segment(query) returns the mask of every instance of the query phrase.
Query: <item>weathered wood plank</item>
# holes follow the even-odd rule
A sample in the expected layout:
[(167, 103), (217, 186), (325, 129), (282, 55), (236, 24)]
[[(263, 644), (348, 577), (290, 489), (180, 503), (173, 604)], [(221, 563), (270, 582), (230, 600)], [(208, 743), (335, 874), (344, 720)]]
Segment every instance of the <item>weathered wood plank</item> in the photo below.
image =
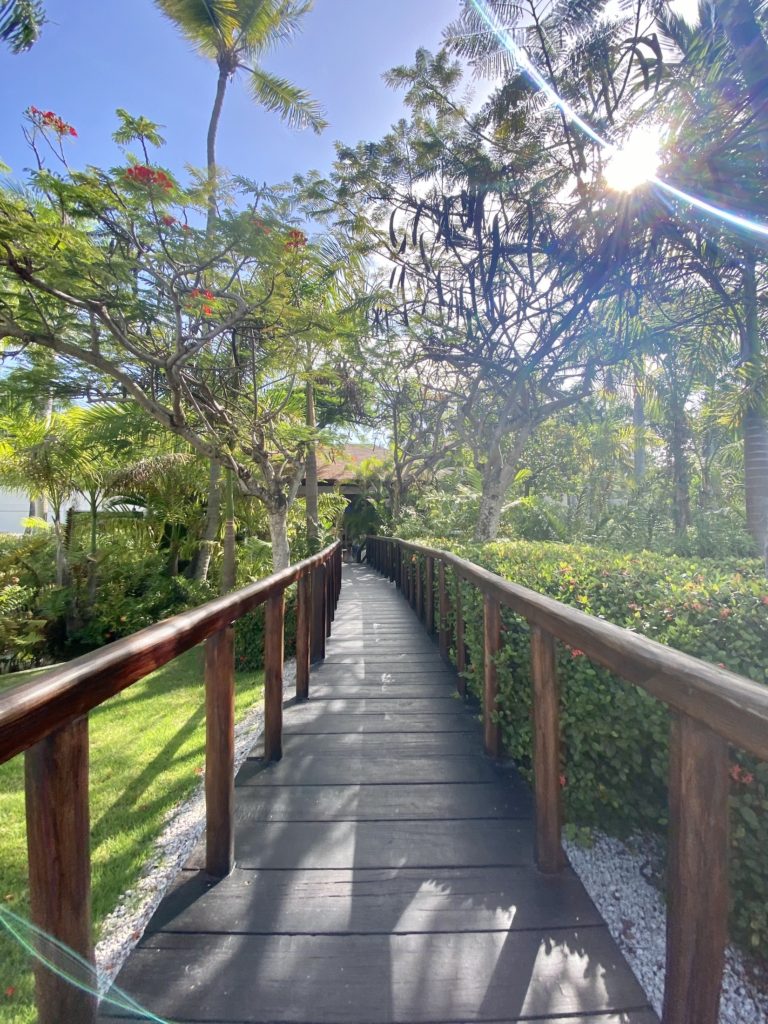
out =
[(469, 717), (454, 708), (453, 714), (430, 715), (426, 714), (407, 714), (385, 711), (362, 714), (348, 714), (337, 711), (323, 713), (322, 708), (312, 706), (313, 715), (290, 714), (284, 729), (284, 735), (313, 735), (322, 734), (331, 735), (372, 733), (403, 734), (470, 733), (475, 736), (480, 726)]
[(201, 873), (183, 871), (148, 927), (148, 935), (159, 931), (188, 932), (235, 932), (253, 934), (305, 934), (461, 932), (595, 926), (603, 922), (574, 873), (567, 872), (562, 883), (554, 884), (530, 866), (499, 868), (423, 869), (268, 871), (236, 869), (228, 879), (218, 883)]
[[(282, 747), (284, 754), (291, 757), (320, 756), (337, 754), (343, 757), (385, 757), (389, 758), (412, 757), (442, 757), (448, 759), (478, 755), (481, 738), (474, 732), (459, 732), (384, 734), (364, 732), (338, 734), (332, 733), (284, 735)], [(260, 752), (257, 744), (252, 753)]]
[(342, 1024), (419, 1024), (438, 1021), (499, 1021), (645, 1007), (645, 998), (604, 928), (581, 930), (389, 935), (315, 936), (229, 936), (158, 933), (137, 950), (119, 979), (123, 989), (150, 993), (153, 1013), (191, 1021), (307, 1022)]
[(508, 786), (496, 782), (457, 785), (436, 783), (413, 786), (407, 784), (262, 787), (255, 785), (237, 787), (237, 817), (240, 822), (274, 821), (399, 820), (507, 818), (530, 819), (532, 803), (530, 792), (518, 776), (512, 776)]
[(321, 785), (346, 784), (352, 779), (359, 784), (375, 784), (443, 782), (452, 783), (492, 781), (498, 778), (493, 765), (476, 756), (444, 758), (415, 756), (394, 758), (385, 756), (335, 755), (293, 756), (290, 763), (271, 767), (256, 759), (248, 759), (239, 773), (238, 782), (243, 785), (256, 781), (258, 785)]
[[(470, 822), (438, 820), (402, 821), (260, 822), (257, 826), (236, 824), (237, 865), (242, 868), (354, 868), (499, 866), (531, 864), (533, 854), (533, 833), (530, 821), (515, 819), (481, 819)], [(205, 867), (199, 847), (189, 860), (189, 867), (200, 868)]]

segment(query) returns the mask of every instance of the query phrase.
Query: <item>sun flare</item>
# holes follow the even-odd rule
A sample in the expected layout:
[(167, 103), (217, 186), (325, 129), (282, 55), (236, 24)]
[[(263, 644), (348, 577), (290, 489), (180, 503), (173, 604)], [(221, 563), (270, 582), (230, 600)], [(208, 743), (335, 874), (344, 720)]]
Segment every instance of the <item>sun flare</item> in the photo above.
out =
[(605, 165), (604, 172), (605, 181), (612, 190), (623, 192), (630, 192), (652, 180), (656, 175), (660, 161), (660, 151), (662, 132), (660, 126), (646, 126), (634, 131), (622, 146), (614, 149)]

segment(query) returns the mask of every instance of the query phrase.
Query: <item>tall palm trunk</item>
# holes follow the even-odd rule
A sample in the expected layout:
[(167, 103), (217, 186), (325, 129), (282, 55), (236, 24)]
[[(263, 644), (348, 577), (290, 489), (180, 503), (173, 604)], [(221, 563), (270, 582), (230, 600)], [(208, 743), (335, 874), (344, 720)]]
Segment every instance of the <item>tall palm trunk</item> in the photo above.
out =
[[(214, 460), (210, 461), (206, 524), (201, 543), (195, 558), (193, 573), (193, 578), (201, 583), (207, 580), (212, 554), (213, 545), (218, 535), (220, 526), (220, 467)], [(228, 74), (225, 69), (220, 67), (215, 98), (207, 134), (207, 170), (209, 191), (206, 233), (210, 237), (213, 231), (217, 208), (216, 187), (217, 183), (216, 162), (216, 142), (219, 123), (228, 81)]]
[[(315, 553), (319, 548), (320, 539), (319, 520), (319, 493), (316, 443), (313, 436), (308, 444), (306, 461), (305, 476), (306, 525), (308, 545), (310, 553)], [(313, 383), (310, 372), (307, 378), (306, 389), (306, 425), (314, 432), (317, 426)]]
[(645, 404), (643, 395), (640, 389), (639, 377), (636, 376), (634, 386), (633, 415), (633, 470), (634, 482), (637, 487), (641, 486), (645, 477), (646, 469), (645, 424)]
[(209, 192), (207, 222), (206, 230), (209, 237), (212, 232), (217, 210), (217, 199), (216, 142), (219, 123), (230, 72), (226, 66), (220, 65), (215, 98), (208, 129), (207, 138), (207, 168)]
[(758, 315), (757, 283), (754, 252), (749, 251), (745, 260), (744, 287), (744, 327), (741, 340), (741, 359), (748, 371), (750, 394), (748, 404), (742, 416), (742, 428), (744, 443), (744, 458), (746, 513), (748, 529), (756, 543), (760, 554), (768, 562), (768, 422), (763, 404), (760, 384), (763, 371), (763, 360)]

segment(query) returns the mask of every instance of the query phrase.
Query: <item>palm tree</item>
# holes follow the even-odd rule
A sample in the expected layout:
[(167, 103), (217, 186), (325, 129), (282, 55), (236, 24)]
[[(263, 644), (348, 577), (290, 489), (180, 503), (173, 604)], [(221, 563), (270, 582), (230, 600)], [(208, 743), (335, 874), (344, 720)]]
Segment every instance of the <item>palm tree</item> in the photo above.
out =
[[(271, 111), (276, 111), (290, 126), (298, 128), (310, 127), (318, 134), (326, 125), (320, 106), (304, 91), (261, 67), (260, 61), (269, 50), (293, 38), (304, 15), (311, 9), (312, 0), (156, 0), (157, 6), (181, 31), (201, 55), (216, 62), (218, 69), (217, 87), (207, 133), (207, 169), (209, 193), (207, 232), (211, 234), (216, 214), (217, 173), (216, 168), (216, 142), (221, 113), (228, 83), (239, 72), (245, 74), (255, 102)], [(207, 577), (213, 545), (219, 533), (221, 492), (219, 464), (211, 462), (208, 492), (208, 514), (201, 547), (195, 558), (194, 577), (203, 582)], [(224, 575), (229, 579), (234, 571), (230, 567)], [(233, 560), (234, 552), (228, 551), (227, 561)], [(233, 530), (227, 529), (226, 534), (230, 538)]]
[(265, 70), (260, 63), (265, 54), (281, 43), (289, 41), (295, 34), (304, 15), (311, 9), (312, 0), (156, 0), (157, 6), (181, 31), (200, 54), (216, 62), (219, 71), (215, 97), (207, 132), (207, 165), (210, 193), (208, 223), (210, 228), (216, 209), (216, 140), (222, 108), (228, 84), (239, 71), (244, 74), (255, 102), (269, 110), (277, 112), (290, 126), (298, 128), (310, 127), (318, 134), (326, 125), (320, 106), (303, 90), (284, 79)]

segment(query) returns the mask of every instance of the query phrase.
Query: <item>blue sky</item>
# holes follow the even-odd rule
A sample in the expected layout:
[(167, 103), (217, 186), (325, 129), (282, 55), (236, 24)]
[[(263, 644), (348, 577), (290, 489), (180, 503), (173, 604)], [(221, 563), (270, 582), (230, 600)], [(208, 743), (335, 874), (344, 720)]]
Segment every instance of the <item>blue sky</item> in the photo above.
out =
[[(68, 146), (73, 166), (116, 164), (118, 151), (111, 140), (117, 106), (164, 124), (167, 143), (161, 160), (177, 172), (186, 164), (204, 165), (205, 135), (215, 87), (215, 67), (193, 53), (187, 43), (157, 11), (151, 0), (46, 0), (50, 20), (41, 39), (30, 52), (16, 57), (0, 49), (0, 156), (17, 176), (30, 161), (20, 128), (22, 111), (30, 104), (55, 111), (78, 129), (79, 139)], [(335, 139), (351, 143), (379, 137), (402, 112), (402, 97), (384, 86), (380, 75), (393, 65), (408, 62), (419, 45), (437, 48), (442, 28), (457, 14), (459, 0), (315, 0), (315, 8), (306, 18), (303, 31), (293, 43), (269, 56), (264, 65), (308, 90), (324, 106), (331, 125), (319, 138), (310, 132), (294, 132), (284, 127), (277, 116), (257, 109), (242, 86), (234, 85), (226, 101), (219, 137), (219, 162), (229, 169), (272, 184), (310, 168), (329, 169)]]

